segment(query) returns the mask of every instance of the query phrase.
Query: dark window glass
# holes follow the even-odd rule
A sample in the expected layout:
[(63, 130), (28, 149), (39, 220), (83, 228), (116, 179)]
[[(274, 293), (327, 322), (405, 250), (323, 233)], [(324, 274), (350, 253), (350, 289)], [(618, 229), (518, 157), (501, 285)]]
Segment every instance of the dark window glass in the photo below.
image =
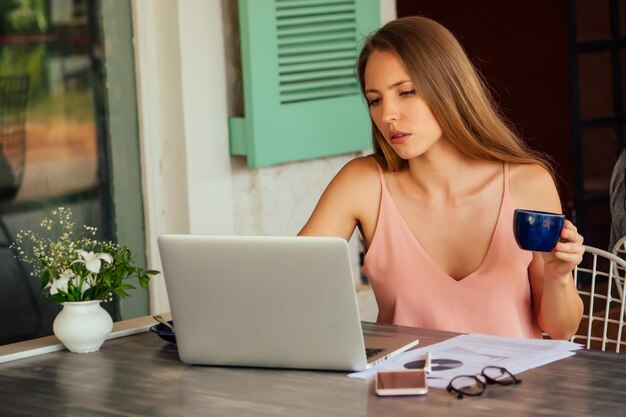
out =
[(587, 197), (604, 196), (608, 194), (609, 185), (613, 167), (616, 161), (616, 134), (614, 128), (608, 127), (606, 128), (599, 128), (582, 132), (582, 151), (585, 156), (584, 165), (584, 192)]
[(596, 117), (609, 116), (614, 115), (613, 104), (613, 91), (611, 59), (610, 52), (603, 52), (599, 53), (589, 53), (579, 55), (579, 65), (580, 75), (579, 84), (580, 92), (581, 114), (583, 120)]
[[(52, 334), (52, 321), (60, 308), (41, 296), (39, 280), (28, 276), (29, 268), (15, 260), (9, 245), (20, 229), (37, 229), (41, 220), (48, 211), (59, 206), (71, 207), (77, 225), (87, 224), (98, 228), (97, 238), (111, 239), (108, 163), (104, 117), (103, 73), (100, 1), (88, 0), (32, 0), (28, 1), (1, 1), (0, 14), (0, 266), (0, 344)], [(115, 320), (115, 302), (104, 304)]]
[(610, 17), (609, 0), (576, 0), (576, 8), (577, 40), (579, 42), (610, 39), (611, 35), (610, 28)]

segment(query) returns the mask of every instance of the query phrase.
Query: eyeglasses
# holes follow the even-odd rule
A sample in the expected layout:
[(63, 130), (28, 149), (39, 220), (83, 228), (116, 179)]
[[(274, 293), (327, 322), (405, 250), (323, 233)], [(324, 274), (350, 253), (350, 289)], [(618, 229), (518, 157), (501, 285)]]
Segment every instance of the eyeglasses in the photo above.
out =
[(499, 385), (513, 385), (520, 384), (522, 381), (516, 377), (505, 368), (493, 366), (488, 366), (483, 369), (479, 375), (460, 375), (453, 378), (446, 388), (449, 393), (455, 393), (458, 399), (462, 399), (465, 396), (477, 396), (482, 395), (488, 385), (498, 384)]

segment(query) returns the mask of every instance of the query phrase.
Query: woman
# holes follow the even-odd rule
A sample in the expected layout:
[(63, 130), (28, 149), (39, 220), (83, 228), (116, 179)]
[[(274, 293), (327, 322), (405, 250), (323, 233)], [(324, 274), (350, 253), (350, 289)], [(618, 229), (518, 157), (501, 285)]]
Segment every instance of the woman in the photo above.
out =
[(620, 238), (626, 235), (626, 190), (625, 186), (626, 162), (626, 148), (620, 154), (613, 169), (610, 184), (610, 200), (611, 222), (610, 241), (608, 250), (612, 251), (615, 245)]
[(407, 17), (390, 22), (369, 37), (359, 56), (358, 77), (371, 116), (375, 155), (355, 159), (344, 166), (327, 187), (310, 218), (299, 234), (337, 236), (348, 239), (358, 226), (367, 248), (363, 268), (371, 283), (379, 308), (378, 322), (461, 332), (540, 338), (543, 330), (554, 338), (568, 339), (576, 331), (582, 315), (582, 302), (574, 285), (571, 272), (582, 259), (583, 240), (572, 223), (567, 221), (558, 244), (551, 253), (526, 252), (517, 247), (512, 230), (513, 211), (516, 207), (561, 213), (560, 201), (548, 162), (530, 149), (504, 123), (481, 80), (454, 36), (441, 25), (425, 17)]

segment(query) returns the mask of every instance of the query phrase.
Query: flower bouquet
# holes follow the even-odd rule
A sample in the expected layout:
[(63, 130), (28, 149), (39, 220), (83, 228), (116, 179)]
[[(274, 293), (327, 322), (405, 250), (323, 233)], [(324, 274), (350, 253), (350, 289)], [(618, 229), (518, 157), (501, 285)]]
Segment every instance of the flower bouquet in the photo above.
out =
[[(84, 225), (79, 233), (72, 219), (72, 212), (69, 208), (59, 207), (51, 212), (51, 216), (43, 219), (41, 223), (43, 234), (28, 230), (20, 230), (11, 246), (16, 252), (16, 258), (32, 266), (31, 275), (40, 279), (41, 288), (45, 296), (57, 303), (63, 304), (64, 308), (55, 320), (53, 328), (56, 335), (70, 350), (83, 352), (97, 350), (111, 331), (112, 322), (108, 313), (98, 305), (103, 301), (111, 301), (114, 295), (121, 297), (127, 297), (127, 290), (136, 288), (126, 280), (136, 277), (142, 288), (148, 288), (150, 277), (160, 272), (155, 270), (146, 270), (134, 264), (132, 253), (128, 247), (108, 241), (99, 241), (93, 238), (98, 230), (94, 227)], [(73, 348), (69, 346), (77, 336), (64, 340), (61, 331), (60, 319), (68, 307), (85, 309), (87, 305), (92, 310), (98, 309), (102, 321), (107, 322), (108, 330), (99, 331), (105, 334), (101, 341), (92, 343), (86, 348)], [(84, 322), (72, 322), (68, 325), (75, 332), (89, 333), (92, 326), (99, 320), (86, 318)]]
[(160, 273), (159, 271), (142, 269), (134, 264), (131, 251), (128, 247), (119, 245), (109, 241), (99, 241), (92, 239), (98, 229), (85, 225), (80, 235), (76, 232), (71, 210), (62, 206), (51, 212), (51, 216), (43, 219), (40, 226), (52, 236), (44, 236), (30, 230), (20, 231), (11, 247), (16, 250), (18, 259), (25, 263), (30, 264), (33, 268), (31, 275), (41, 279), (41, 285), (44, 295), (58, 303), (94, 300), (111, 301), (114, 294), (124, 298), (128, 295), (125, 291), (136, 287), (123, 281), (137, 276), (141, 288), (148, 288), (150, 276)]

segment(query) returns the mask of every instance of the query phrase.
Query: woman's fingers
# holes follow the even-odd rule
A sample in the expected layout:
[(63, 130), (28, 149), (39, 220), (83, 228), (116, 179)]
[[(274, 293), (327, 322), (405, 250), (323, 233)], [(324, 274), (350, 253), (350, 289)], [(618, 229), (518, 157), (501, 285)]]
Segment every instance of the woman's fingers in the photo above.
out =
[(561, 232), (561, 238), (567, 241), (574, 242), (582, 245), (584, 240), (583, 236), (578, 233), (577, 228), (569, 220), (565, 220), (564, 226)]
[(567, 219), (561, 232), (561, 240), (556, 245), (552, 253), (556, 260), (567, 263), (572, 268), (581, 262), (584, 252), (583, 244), (584, 240), (583, 236), (579, 234), (576, 227)]

